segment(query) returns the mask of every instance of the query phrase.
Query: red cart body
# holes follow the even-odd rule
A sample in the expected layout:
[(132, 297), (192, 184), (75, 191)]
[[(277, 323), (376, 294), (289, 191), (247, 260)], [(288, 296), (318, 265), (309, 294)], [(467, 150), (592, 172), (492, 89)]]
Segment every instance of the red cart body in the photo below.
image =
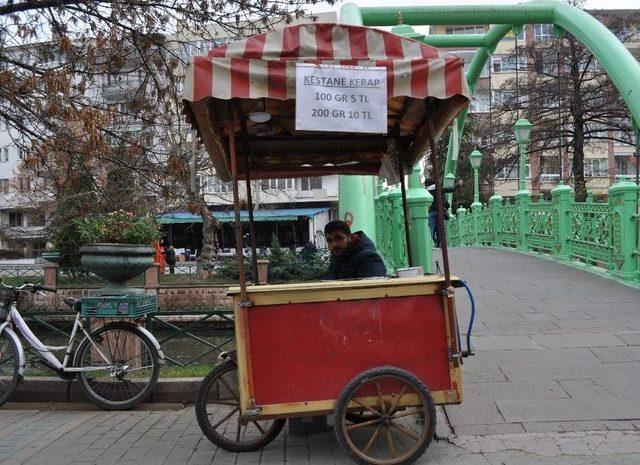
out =
[(441, 294), (443, 277), (427, 277), (399, 279), (376, 279), (340, 282), (328, 282), (273, 286), (248, 287), (247, 291), (252, 307), (241, 307), (238, 290), (233, 289), (235, 308), (241, 406), (242, 413), (257, 417), (301, 416), (332, 411), (340, 393), (351, 379), (367, 369), (388, 365), (406, 370), (419, 378), (430, 390), (436, 404), (460, 403), (462, 398), (459, 359), (452, 355), (459, 353), (451, 329), (456, 327), (452, 298)]

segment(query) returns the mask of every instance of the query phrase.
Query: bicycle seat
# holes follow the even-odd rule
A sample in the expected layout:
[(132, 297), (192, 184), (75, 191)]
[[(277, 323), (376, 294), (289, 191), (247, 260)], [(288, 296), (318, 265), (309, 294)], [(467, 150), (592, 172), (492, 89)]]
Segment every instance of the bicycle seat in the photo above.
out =
[(65, 299), (64, 298), (64, 303), (70, 307), (72, 307), (73, 308), (75, 306), (76, 302), (79, 302), (79, 300), (72, 297), (70, 297)]

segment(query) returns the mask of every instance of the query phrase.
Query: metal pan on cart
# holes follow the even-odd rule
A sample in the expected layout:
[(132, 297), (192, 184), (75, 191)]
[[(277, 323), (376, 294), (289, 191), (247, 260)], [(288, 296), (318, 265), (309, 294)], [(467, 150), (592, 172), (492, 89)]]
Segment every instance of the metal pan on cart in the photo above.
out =
[[(435, 139), (470, 101), (461, 59), (436, 48), (380, 30), (336, 24), (307, 24), (262, 34), (211, 50), (207, 56), (192, 57), (185, 84), (184, 111), (211, 157), (221, 180), (232, 180), (240, 282), (229, 293), (233, 295), (237, 352), (231, 353), (203, 380), (195, 409), (203, 432), (218, 446), (233, 452), (257, 450), (275, 440), (287, 418), (333, 413), (336, 440), (357, 463), (406, 464), (418, 458), (428, 446), (435, 432), (435, 405), (462, 402), (461, 365), (453, 287), (458, 279), (450, 275), (445, 238), (442, 242), (444, 275), (258, 286), (245, 283), (240, 214), (239, 179), (246, 181), (246, 203), (249, 213), (254, 279), (257, 273), (250, 180), (301, 177), (335, 174), (378, 175), (383, 167), (402, 184), (408, 254), (411, 258), (404, 180), (404, 174), (429, 150), (431, 164), (438, 167)], [(443, 232), (444, 213), (440, 209), (439, 220)]]

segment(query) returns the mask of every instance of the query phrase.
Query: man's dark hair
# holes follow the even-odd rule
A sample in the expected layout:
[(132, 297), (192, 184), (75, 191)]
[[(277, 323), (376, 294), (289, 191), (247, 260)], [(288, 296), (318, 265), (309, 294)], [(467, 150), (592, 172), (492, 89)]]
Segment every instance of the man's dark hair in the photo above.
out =
[(340, 220), (336, 220), (330, 222), (325, 225), (324, 230), (325, 235), (330, 233), (337, 232), (344, 232), (348, 237), (351, 233), (349, 225), (345, 222)]

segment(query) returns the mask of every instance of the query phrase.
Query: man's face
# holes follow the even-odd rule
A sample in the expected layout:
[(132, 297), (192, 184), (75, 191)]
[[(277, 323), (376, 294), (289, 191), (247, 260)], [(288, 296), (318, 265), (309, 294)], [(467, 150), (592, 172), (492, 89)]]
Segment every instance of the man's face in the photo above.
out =
[(349, 236), (343, 231), (333, 231), (325, 235), (326, 242), (328, 247), (330, 251), (333, 256), (340, 256), (344, 254), (349, 246), (350, 240)]

